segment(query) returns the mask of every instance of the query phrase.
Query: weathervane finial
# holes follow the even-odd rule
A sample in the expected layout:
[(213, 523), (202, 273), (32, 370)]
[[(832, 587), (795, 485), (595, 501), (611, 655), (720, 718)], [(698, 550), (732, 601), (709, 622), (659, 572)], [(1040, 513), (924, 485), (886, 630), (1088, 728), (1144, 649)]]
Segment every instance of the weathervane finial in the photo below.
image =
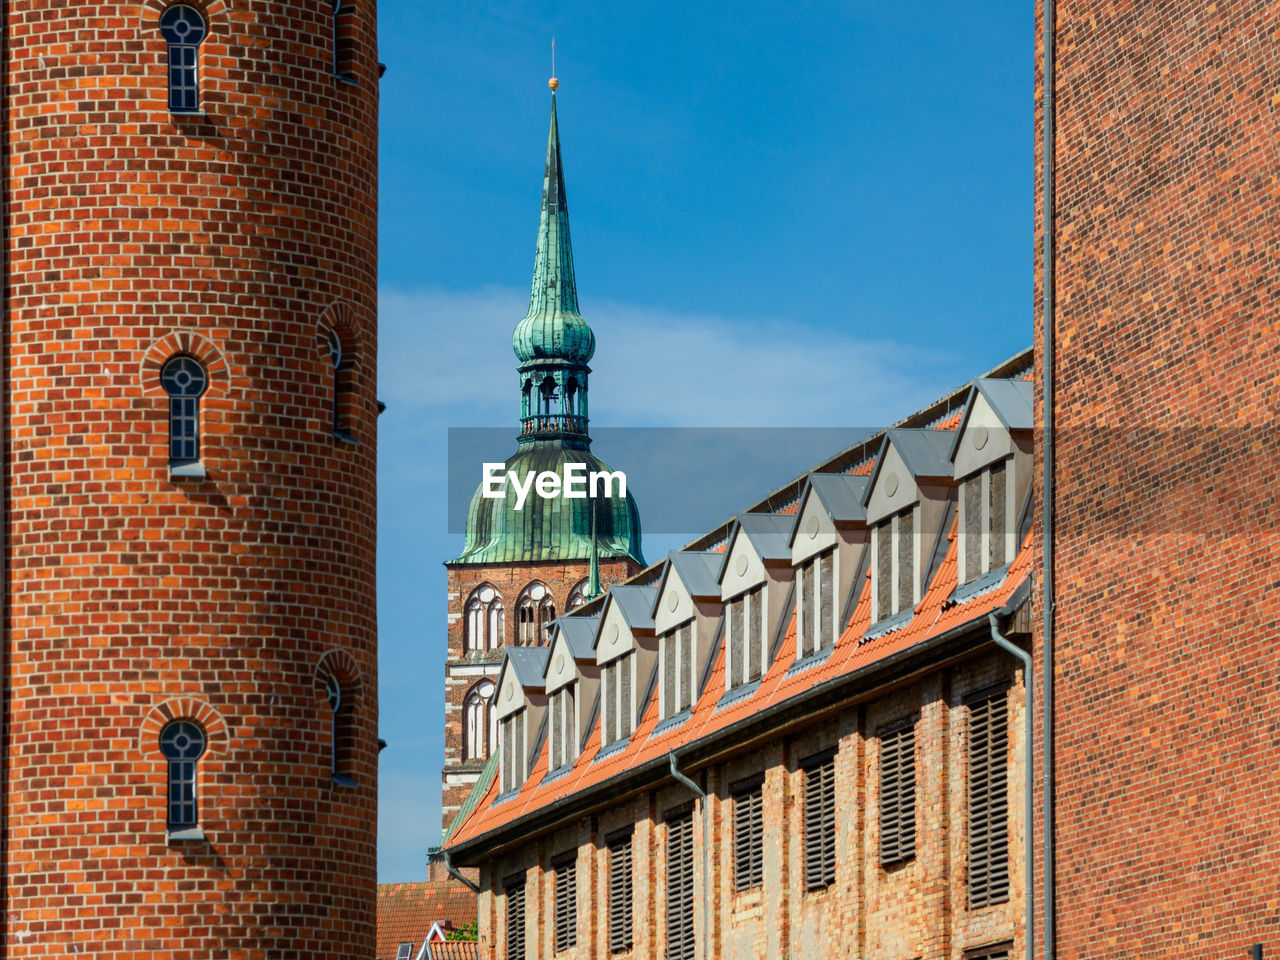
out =
[(553, 93), (558, 89), (559, 82), (555, 75), (555, 39), (553, 35), (551, 46), (551, 51), (552, 67), (551, 71), (552, 75), (548, 82), (548, 86)]

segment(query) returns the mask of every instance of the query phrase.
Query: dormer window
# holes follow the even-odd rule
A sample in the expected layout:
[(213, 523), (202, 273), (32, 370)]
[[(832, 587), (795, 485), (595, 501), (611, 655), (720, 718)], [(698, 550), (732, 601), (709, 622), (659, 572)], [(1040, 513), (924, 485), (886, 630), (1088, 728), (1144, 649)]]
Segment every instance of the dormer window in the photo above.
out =
[(915, 595), (916, 581), (915, 508), (913, 507), (892, 516), (876, 526), (873, 532), (873, 584), (874, 620), (878, 622), (902, 612), (913, 609), (917, 599)]
[(661, 718), (666, 719), (691, 708), (693, 700), (693, 692), (696, 681), (694, 667), (694, 623), (690, 621), (663, 635), (660, 642), (660, 657), (662, 665), (661, 700)]
[(960, 485), (959, 551), (961, 571), (960, 583), (968, 583), (993, 570), (999, 570), (1008, 562), (1013, 549), (1012, 544), (1006, 462), (1002, 460), (962, 481)]
[(571, 683), (549, 695), (550, 717), (549, 739), (550, 769), (554, 770), (571, 763), (576, 759), (578, 752), (577, 746), (578, 742), (575, 703), (575, 684)]
[(797, 615), (797, 659), (834, 648), (837, 631), (837, 600), (835, 588), (835, 549), (831, 548), (802, 563), (797, 569), (798, 608)]
[(601, 672), (602, 689), (601, 698), (601, 713), (602, 745), (607, 745), (626, 738), (633, 732), (634, 716), (634, 672), (635, 654), (633, 650), (603, 665)]
[(729, 689), (760, 679), (762, 672), (762, 665), (767, 655), (763, 611), (765, 586), (761, 585), (728, 602), (726, 606), (728, 648), (727, 671), (727, 685)]
[(500, 789), (504, 793), (517, 789), (523, 784), (526, 775), (526, 759), (527, 755), (525, 710), (522, 709), (501, 720), (501, 745), (502, 751), (500, 775)]

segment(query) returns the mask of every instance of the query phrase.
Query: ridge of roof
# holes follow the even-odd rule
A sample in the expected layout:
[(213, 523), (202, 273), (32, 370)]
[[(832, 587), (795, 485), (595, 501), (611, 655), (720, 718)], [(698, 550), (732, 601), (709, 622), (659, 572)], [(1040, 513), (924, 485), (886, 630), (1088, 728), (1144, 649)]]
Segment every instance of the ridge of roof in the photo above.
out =
[[(724, 561), (724, 553), (713, 551), (686, 551), (682, 550), (669, 553), (667, 559), (669, 565), (663, 576), (662, 584), (665, 584), (669, 569), (674, 569), (682, 582), (693, 596), (711, 596), (720, 597), (719, 574)], [(655, 595), (654, 601), (656, 605), (658, 599)]]
[(742, 513), (735, 520), (737, 530), (747, 537), (753, 548), (762, 559), (781, 559), (790, 557), (790, 549), (789, 542), (796, 518), (794, 514), (756, 513)]
[(587, 615), (574, 615), (571, 611), (555, 621), (556, 629), (563, 635), (571, 653), (575, 660), (594, 660), (594, 641), (601, 617), (598, 613)]
[(616, 605), (628, 626), (634, 629), (653, 629), (652, 609), (658, 593), (656, 585), (621, 584), (610, 587), (606, 595), (606, 602)]
[(522, 647), (516, 646), (506, 648), (506, 657), (511, 664), (522, 687), (542, 687), (546, 665), (550, 652), (547, 646), (534, 646)]

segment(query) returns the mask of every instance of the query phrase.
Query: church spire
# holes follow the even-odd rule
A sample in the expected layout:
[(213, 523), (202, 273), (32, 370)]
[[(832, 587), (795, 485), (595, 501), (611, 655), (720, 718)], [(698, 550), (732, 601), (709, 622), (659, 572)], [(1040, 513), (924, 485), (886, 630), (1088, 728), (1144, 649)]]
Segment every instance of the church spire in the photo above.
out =
[(519, 361), (522, 397), (521, 440), (562, 439), (586, 445), (587, 439), (587, 365), (595, 350), (594, 332), (579, 313), (556, 104), (557, 81), (553, 78), (549, 129), (539, 225), (529, 309), (513, 333), (513, 348)]

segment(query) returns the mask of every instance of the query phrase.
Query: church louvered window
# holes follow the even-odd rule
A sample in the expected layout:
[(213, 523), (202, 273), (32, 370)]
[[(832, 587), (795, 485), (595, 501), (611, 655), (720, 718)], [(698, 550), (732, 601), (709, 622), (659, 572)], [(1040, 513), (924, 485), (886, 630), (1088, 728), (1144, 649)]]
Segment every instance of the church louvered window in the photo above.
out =
[(633, 915), (632, 834), (629, 830), (622, 834), (613, 836), (608, 841), (608, 902), (609, 948), (611, 952), (631, 950), (633, 944)]
[(576, 946), (577, 918), (576, 877), (576, 855), (569, 855), (558, 862), (554, 867), (554, 931), (555, 951), (560, 952)]
[(504, 885), (503, 890), (505, 902), (506, 940), (505, 960), (525, 960), (526, 923), (525, 918), (525, 880), (523, 876), (509, 878)]
[(693, 811), (688, 811), (668, 819), (666, 824), (667, 842), (666, 859), (666, 960), (695, 960), (694, 916)]
[(160, 31), (168, 46), (168, 102), (170, 111), (176, 113), (199, 111), (198, 50), (207, 32), (206, 23), (198, 11), (188, 5), (176, 4), (165, 10), (159, 21)]
[(762, 814), (763, 778), (757, 777), (733, 786), (733, 869), (735, 891), (761, 886), (763, 874), (763, 818)]

